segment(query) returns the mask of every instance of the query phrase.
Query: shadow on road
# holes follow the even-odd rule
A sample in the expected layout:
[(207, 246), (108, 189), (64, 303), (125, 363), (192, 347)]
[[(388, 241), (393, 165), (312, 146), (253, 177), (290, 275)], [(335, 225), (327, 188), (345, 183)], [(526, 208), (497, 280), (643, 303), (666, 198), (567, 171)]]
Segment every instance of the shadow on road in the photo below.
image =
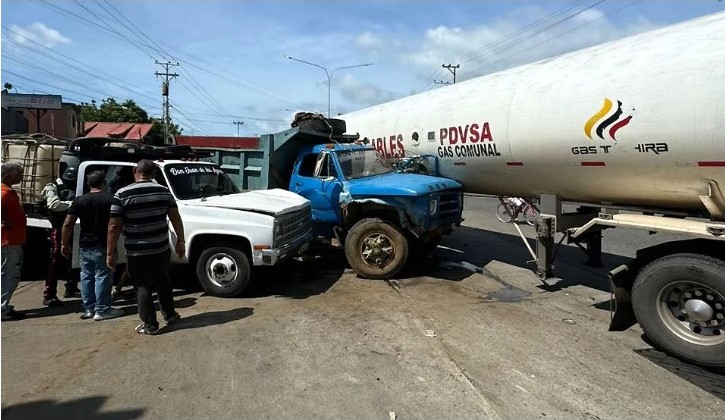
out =
[[(112, 305), (124, 311), (124, 316), (126, 316), (138, 314), (138, 307), (135, 299), (132, 301), (122, 301), (116, 302)], [(186, 297), (181, 299), (174, 299), (174, 304), (175, 308), (188, 308), (194, 306), (197, 302), (197, 297)], [(155, 297), (154, 305), (156, 310), (160, 312), (160, 307), (158, 301)], [(126, 306), (119, 306), (124, 305)]]
[(253, 281), (242, 296), (249, 298), (257, 298), (271, 296), (276, 296), (297, 299), (303, 299), (324, 293), (332, 287), (343, 275), (347, 267), (347, 263), (341, 250), (329, 249), (322, 255), (308, 261), (293, 260), (279, 266), (280, 267), (259, 268), (253, 271)]
[(254, 314), (254, 308), (243, 307), (230, 310), (200, 313), (181, 319), (177, 323), (161, 328), (158, 334), (163, 334), (186, 329), (200, 328), (215, 325), (220, 325), (243, 319)]
[[(347, 266), (344, 256), (340, 250), (329, 248), (316, 257), (308, 261), (302, 261), (294, 259), (272, 267), (252, 267), (250, 283), (242, 294), (241, 298), (257, 298), (273, 296), (301, 299), (324, 293), (341, 278)], [(175, 287), (183, 288), (184, 293), (190, 293), (203, 291), (196, 276), (195, 271), (185, 266), (171, 267), (170, 273)]]
[(42, 419), (40, 418), (64, 420), (65, 419), (72, 419), (89, 418), (101, 420), (127, 420), (139, 418), (144, 414), (145, 409), (131, 409), (118, 411), (100, 412), (101, 408), (109, 397), (101, 396), (96, 396), (67, 401), (63, 401), (43, 400), (24, 403), (8, 407), (2, 409), (2, 419)]
[[(465, 226), (455, 229), (454, 235), (445, 236), (440, 247), (434, 253), (435, 258), (426, 260), (426, 264), (444, 261), (460, 262), (465, 261), (479, 267), (484, 267), (493, 260), (534, 271), (536, 265), (520, 237), (513, 235)], [(602, 258), (604, 266), (597, 268), (583, 265), (588, 258), (579, 248), (562, 244), (557, 251), (554, 272), (562, 280), (552, 287), (541, 284), (541, 288), (550, 291), (554, 291), (577, 285), (581, 285), (604, 291), (610, 291), (607, 275), (608, 271), (626, 262), (629, 258), (615, 254), (603, 253)], [(460, 280), (470, 275), (470, 271), (463, 268), (448, 270), (434, 268), (421, 264), (420, 271), (427, 270), (427, 275), (455, 281)], [(530, 238), (529, 243), (535, 249), (535, 241)]]
[[(64, 305), (60, 307), (51, 307), (41, 306), (34, 308), (21, 310), (23, 311), (28, 319), (33, 318), (40, 318), (64, 315), (74, 313), (79, 313), (83, 312), (81, 299), (75, 298), (77, 299), (69, 299), (63, 300)], [(42, 302), (42, 296), (38, 296), (38, 300)]]
[(641, 350), (635, 350), (636, 353), (653, 363), (665, 369), (696, 386), (718, 398), (725, 401), (725, 373), (710, 371), (701, 367), (686, 363), (654, 349), (643, 349)]

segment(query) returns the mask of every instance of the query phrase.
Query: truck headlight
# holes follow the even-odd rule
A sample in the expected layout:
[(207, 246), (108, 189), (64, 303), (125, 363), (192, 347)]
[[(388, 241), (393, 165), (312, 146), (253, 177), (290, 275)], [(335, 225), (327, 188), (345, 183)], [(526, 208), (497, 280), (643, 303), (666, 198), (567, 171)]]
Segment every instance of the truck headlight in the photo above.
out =
[(429, 215), (433, 215), (437, 212), (438, 208), (438, 199), (432, 199), (429, 203), (429, 205), (428, 209)]
[(276, 220), (275, 219), (274, 226), (274, 234), (275, 236), (280, 234), (282, 231), (282, 227), (280, 222)]

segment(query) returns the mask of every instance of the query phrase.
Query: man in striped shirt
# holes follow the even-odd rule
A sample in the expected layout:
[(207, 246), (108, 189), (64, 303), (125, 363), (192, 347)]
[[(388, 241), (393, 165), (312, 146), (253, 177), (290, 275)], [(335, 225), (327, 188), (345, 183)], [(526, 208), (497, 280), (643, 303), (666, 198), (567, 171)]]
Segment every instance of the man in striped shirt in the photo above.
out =
[(169, 190), (153, 181), (157, 166), (151, 160), (141, 160), (135, 167), (133, 172), (135, 183), (116, 191), (111, 209), (111, 218), (108, 229), (107, 262), (109, 267), (116, 267), (116, 246), (120, 233), (124, 233), (128, 275), (137, 287), (138, 310), (142, 323), (135, 329), (138, 334), (157, 334), (159, 327), (153, 302), (152, 291), (156, 289), (162, 314), (167, 324), (175, 323), (180, 317), (174, 308), (172, 289), (168, 271), (170, 259), (170, 252), (167, 216), (171, 222), (178, 237), (175, 247), (176, 254), (181, 258), (185, 253), (183, 224), (175, 201)]

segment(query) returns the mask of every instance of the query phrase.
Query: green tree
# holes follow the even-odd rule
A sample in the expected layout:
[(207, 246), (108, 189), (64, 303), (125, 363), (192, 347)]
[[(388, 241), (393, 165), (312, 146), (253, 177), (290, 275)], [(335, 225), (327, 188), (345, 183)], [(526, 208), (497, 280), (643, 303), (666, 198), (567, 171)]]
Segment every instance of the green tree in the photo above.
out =
[[(163, 138), (164, 134), (163, 119), (150, 117), (147, 112), (132, 100), (130, 99), (120, 103), (113, 98), (106, 98), (98, 106), (95, 100), (90, 103), (81, 103), (80, 108), (80, 116), (83, 121), (106, 122), (150, 123), (154, 124), (144, 141), (148, 143), (160, 145), (164, 143)], [(182, 130), (178, 125), (171, 122), (169, 129), (170, 133), (174, 135), (180, 134)]]

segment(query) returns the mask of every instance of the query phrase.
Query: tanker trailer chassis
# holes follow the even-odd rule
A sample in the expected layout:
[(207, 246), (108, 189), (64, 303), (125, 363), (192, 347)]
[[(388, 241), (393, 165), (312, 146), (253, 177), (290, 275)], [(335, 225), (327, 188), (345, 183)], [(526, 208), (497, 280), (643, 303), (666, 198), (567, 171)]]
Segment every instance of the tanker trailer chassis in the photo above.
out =
[[(564, 233), (558, 245), (565, 240), (578, 246), (588, 254), (587, 265), (601, 266), (601, 242), (603, 230), (620, 227), (644, 230), (651, 232), (668, 232), (687, 235), (694, 239), (669, 242), (639, 250), (635, 258), (609, 272), (611, 290), (614, 297), (614, 305), (610, 331), (623, 331), (638, 322), (655, 346), (683, 359), (709, 367), (725, 368), (725, 223), (707, 220), (684, 219), (685, 214), (656, 215), (643, 209), (643, 214), (619, 213), (617, 209), (582, 206), (575, 212), (563, 213), (559, 197), (546, 194), (540, 197), (541, 214), (536, 223), (537, 242), (535, 251), (526, 243), (537, 265), (536, 273), (545, 284), (554, 286), (559, 280), (554, 273), (554, 262), (558, 248), (555, 239), (556, 232)], [(710, 195), (701, 197), (713, 220), (725, 220), (725, 201), (716, 186), (709, 184)]]

